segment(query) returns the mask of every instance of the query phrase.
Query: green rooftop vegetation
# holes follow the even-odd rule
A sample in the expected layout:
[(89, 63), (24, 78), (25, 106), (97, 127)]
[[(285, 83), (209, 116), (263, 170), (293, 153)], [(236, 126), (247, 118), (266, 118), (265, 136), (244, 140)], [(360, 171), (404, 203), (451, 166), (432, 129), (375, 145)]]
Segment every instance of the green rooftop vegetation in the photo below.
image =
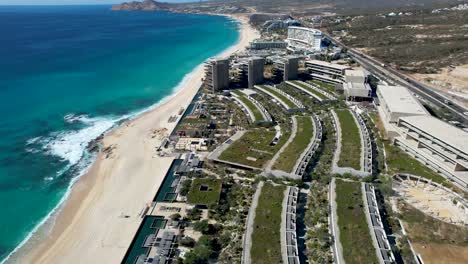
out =
[(286, 141), (289, 136), (290, 135), (285, 133), (280, 139), (277, 145), (272, 146), (270, 144), (274, 138), (276, 133), (274, 129), (259, 128), (257, 129), (249, 130), (238, 140), (231, 144), (219, 157), (219, 159), (260, 168), (264, 166), (266, 162), (270, 160)]
[(320, 88), (321, 88), (329, 92), (335, 93), (335, 84), (327, 83), (322, 81), (316, 80), (311, 80), (310, 83), (314, 84)]
[(206, 205), (217, 204), (219, 200), (221, 191), (222, 181), (218, 179), (204, 178), (197, 178), (192, 181), (191, 188), (187, 196), (188, 202), (192, 204), (197, 204)]
[(341, 129), (341, 150), (338, 162), (338, 167), (349, 167), (357, 170), (361, 170), (361, 141), (360, 132), (355, 120), (351, 112), (345, 108), (341, 110), (335, 110), (339, 120)]
[(255, 121), (259, 121), (263, 120), (263, 116), (260, 110), (257, 106), (242, 93), (238, 91), (234, 91), (232, 92), (239, 96), (238, 97), (250, 110), (253, 114), (255, 119)]
[(361, 183), (359, 182), (350, 182), (337, 179), (336, 182), (336, 201), (337, 207), (338, 225), (340, 234), (339, 237), (343, 250), (343, 257), (346, 263), (350, 264), (373, 263), (377, 264), (378, 260), (376, 255), (375, 250), (369, 230), (364, 210), (364, 202), (362, 198)]
[(298, 81), (290, 81), (290, 82), (295, 84), (315, 95), (321, 99), (323, 100), (327, 100), (328, 98), (323, 94), (311, 88), (303, 83), (304, 82)]
[(280, 233), (282, 218), (282, 205), (284, 196), (285, 186), (275, 186), (269, 183), (265, 183), (261, 191), (256, 209), (252, 236), (251, 257), (251, 263), (261, 264), (282, 263), (281, 246), (281, 237)]
[(300, 157), (303, 152), (304, 152), (311, 141), (314, 132), (314, 128), (313, 123), (310, 116), (297, 116), (297, 132), (294, 138), (281, 154), (275, 163), (273, 169), (281, 170), (287, 172), (291, 172), (293, 169), (296, 162)]
[(275, 90), (270, 86), (264, 85), (260, 85), (260, 87), (261, 87), (275, 96), (280, 100), (284, 102), (289, 108), (293, 108), (293, 109), (298, 107), (297, 105), (285, 96), (281, 94)]
[(421, 163), (397, 147), (398, 146), (391, 145), (387, 142), (385, 142), (386, 160), (388, 168), (390, 174), (401, 173), (406, 173), (424, 177), (438, 183), (443, 184), (447, 184), (446, 179)]

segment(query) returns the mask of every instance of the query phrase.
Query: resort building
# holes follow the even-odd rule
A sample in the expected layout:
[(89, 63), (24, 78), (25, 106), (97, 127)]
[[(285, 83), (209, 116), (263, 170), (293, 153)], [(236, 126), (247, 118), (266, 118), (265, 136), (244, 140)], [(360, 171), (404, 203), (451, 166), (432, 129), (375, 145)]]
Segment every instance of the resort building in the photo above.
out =
[(273, 49), (286, 49), (288, 43), (287, 43), (283, 41), (254, 41), (250, 43), (249, 49), (254, 50)]
[(284, 29), (289, 27), (290, 26), (299, 26), (300, 24), (301, 23), (296, 20), (295, 20), (288, 18), (289, 19), (281, 20), (269, 20), (265, 22), (262, 26), (263, 30), (267, 32), (270, 32), (279, 29)]
[(368, 74), (363, 70), (345, 70), (345, 74), (344, 79), (345, 81), (343, 85), (343, 91), (345, 96), (348, 101), (356, 101), (365, 100), (371, 98), (372, 92), (370, 85), (367, 82), (367, 78)]
[(397, 86), (393, 86), (379, 85), (377, 91), (378, 99), (378, 110), (386, 130), (388, 136), (394, 143), (397, 146), (413, 157), (454, 183), (464, 190), (468, 190), (468, 132), (464, 131), (430, 115), (424, 107), (405, 87)]
[(276, 69), (277, 74), (281, 75), (281, 79), (284, 81), (293, 80), (297, 79), (298, 75), (299, 62), (299, 58), (297, 57), (288, 57), (284, 58), (280, 58), (273, 60), (273, 64), (275, 69)]
[(394, 144), (401, 148), (409, 154), (439, 173), (466, 191), (468, 188), (468, 133), (443, 121), (431, 116), (424, 115), (418, 116), (407, 116), (399, 118), (397, 125), (400, 136), (394, 138)]
[(307, 69), (309, 76), (314, 79), (329, 83), (338, 84), (342, 83), (346, 70), (352, 69), (348, 66), (337, 64), (327, 62), (318, 60), (308, 60), (304, 62)]
[(260, 57), (254, 57), (249, 59), (247, 63), (248, 81), (248, 87), (253, 89), (254, 85), (260, 84), (264, 82), (264, 69), (265, 59)]
[(205, 75), (204, 84), (206, 88), (214, 93), (219, 91), (224, 90), (229, 88), (229, 59), (211, 59), (205, 63)]
[(286, 42), (288, 43), (288, 50), (293, 52), (300, 51), (320, 51), (321, 47), (322, 32), (315, 29), (302, 27), (290, 26), (288, 29), (288, 34)]
[(379, 109), (385, 121), (389, 123), (397, 123), (400, 117), (411, 116), (428, 116), (429, 114), (422, 104), (411, 94), (407, 88), (400, 86), (378, 85), (377, 92), (378, 99)]

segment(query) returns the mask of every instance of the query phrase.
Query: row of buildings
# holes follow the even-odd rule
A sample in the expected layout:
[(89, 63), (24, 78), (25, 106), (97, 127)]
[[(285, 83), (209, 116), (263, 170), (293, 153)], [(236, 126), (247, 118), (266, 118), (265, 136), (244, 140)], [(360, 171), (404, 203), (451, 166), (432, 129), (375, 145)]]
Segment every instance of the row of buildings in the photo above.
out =
[[(267, 59), (273, 66), (275, 75), (282, 81), (293, 80), (298, 78), (299, 72), (300, 58), (296, 56), (271, 56), (266, 59), (262, 57), (247, 57), (237, 59), (231, 62), (229, 59), (212, 59), (205, 63), (205, 75), (204, 84), (210, 91), (217, 92), (229, 89), (231, 83), (240, 83), (241, 87), (247, 87), (251, 88), (255, 85), (264, 83), (264, 70)], [(349, 66), (317, 60), (305, 60), (303, 64), (305, 70), (304, 74), (311, 79), (334, 85), (337, 92), (345, 95), (346, 99), (350, 101), (359, 101), (372, 99), (372, 90), (368, 82), (368, 73), (363, 69), (354, 70)]]
[(309, 60), (305, 62), (305, 68), (307, 69), (307, 73), (311, 79), (335, 85), (335, 91), (344, 95), (348, 101), (355, 101), (370, 100), (372, 96), (372, 90), (369, 84), (368, 77), (368, 72), (362, 69), (353, 70), (350, 66), (317, 60)]
[[(239, 84), (243, 87), (247, 87), (251, 88), (258, 84), (262, 84), (264, 81), (264, 74), (266, 59), (262, 57), (247, 57), (237, 59), (231, 62), (230, 59), (225, 58), (213, 59), (210, 60), (205, 63), (205, 73), (204, 84), (206, 88), (213, 92), (217, 92), (229, 89), (231, 83), (235, 83)], [(295, 57), (272, 57), (271, 60), (276, 74), (283, 80), (289, 80), (296, 79), (298, 75), (299, 62), (299, 58)]]

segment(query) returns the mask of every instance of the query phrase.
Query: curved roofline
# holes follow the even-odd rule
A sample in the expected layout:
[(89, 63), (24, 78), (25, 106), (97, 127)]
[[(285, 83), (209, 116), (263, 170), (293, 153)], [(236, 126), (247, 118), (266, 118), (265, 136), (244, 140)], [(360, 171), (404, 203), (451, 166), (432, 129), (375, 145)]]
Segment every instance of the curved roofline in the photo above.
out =
[(316, 29), (303, 27), (293, 26), (289, 26), (288, 29), (297, 29), (301, 30), (308, 31), (315, 33), (319, 33), (322, 34), (322, 32), (321, 31)]

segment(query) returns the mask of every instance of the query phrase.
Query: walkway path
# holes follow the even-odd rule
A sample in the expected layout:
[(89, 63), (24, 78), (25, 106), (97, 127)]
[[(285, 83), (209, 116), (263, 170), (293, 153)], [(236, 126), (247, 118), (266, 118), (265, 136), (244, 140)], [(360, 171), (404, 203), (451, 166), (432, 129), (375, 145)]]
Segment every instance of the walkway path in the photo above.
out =
[(342, 245), (340, 239), (338, 224), (337, 210), (336, 197), (336, 193), (335, 191), (336, 187), (335, 178), (333, 178), (330, 185), (329, 196), (330, 196), (329, 200), (331, 208), (331, 218), (330, 225), (334, 242), (333, 250), (334, 254), (334, 259), (336, 264), (344, 264), (343, 251)]
[(252, 244), (251, 238), (252, 236), (254, 221), (255, 217), (255, 213), (262, 187), (263, 187), (264, 182), (259, 182), (255, 193), (252, 199), (252, 201), (247, 218), (246, 223), (246, 228), (244, 236), (243, 251), (242, 259), (241, 263), (244, 264), (250, 264), (251, 262), (251, 257), (250, 252)]
[(298, 123), (297, 125), (297, 120), (295, 116), (291, 116), (292, 123), (291, 134), (287, 141), (279, 150), (267, 164), (265, 168), (265, 172), (274, 176), (281, 177), (288, 177), (289, 173), (280, 173), (282, 172), (276, 170), (272, 172), (272, 167), (281, 154), (288, 146), (294, 139), (297, 133)]

